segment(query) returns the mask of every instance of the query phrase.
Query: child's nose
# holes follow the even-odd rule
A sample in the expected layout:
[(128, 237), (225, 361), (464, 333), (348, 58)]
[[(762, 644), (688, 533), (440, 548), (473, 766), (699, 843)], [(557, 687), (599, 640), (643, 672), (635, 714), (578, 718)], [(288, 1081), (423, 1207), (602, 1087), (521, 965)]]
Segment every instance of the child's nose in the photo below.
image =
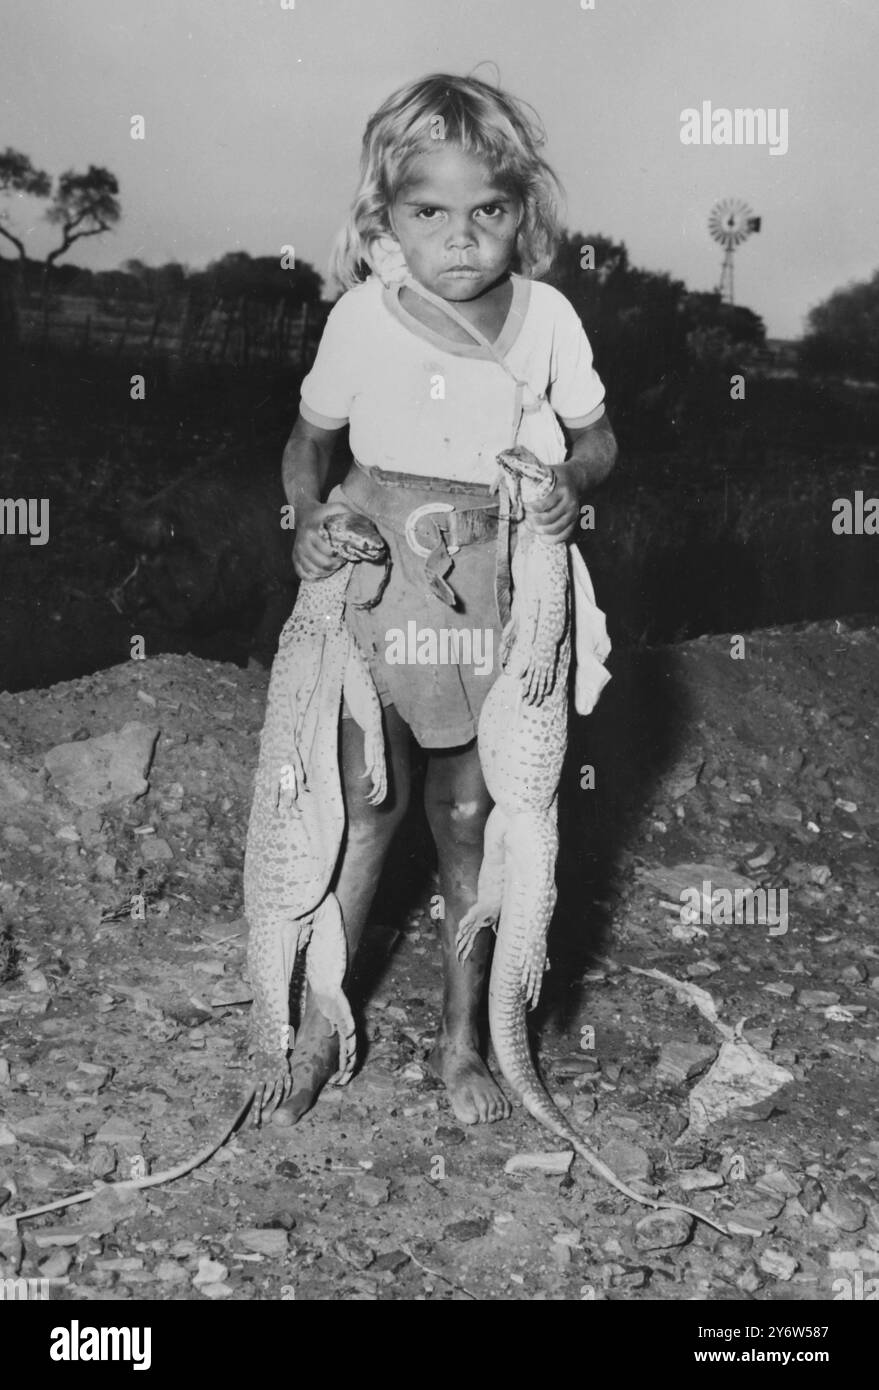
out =
[(448, 236), (448, 246), (453, 247), (470, 246), (475, 244), (476, 240), (474, 228), (466, 217), (451, 220)]

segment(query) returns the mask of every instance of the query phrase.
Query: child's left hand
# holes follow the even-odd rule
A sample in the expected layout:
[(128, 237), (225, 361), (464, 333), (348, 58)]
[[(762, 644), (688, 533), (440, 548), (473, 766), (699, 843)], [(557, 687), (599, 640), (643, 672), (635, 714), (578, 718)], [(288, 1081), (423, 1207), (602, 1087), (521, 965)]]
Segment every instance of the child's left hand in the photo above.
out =
[(556, 486), (543, 500), (534, 502), (529, 509), (529, 519), (532, 526), (544, 539), (559, 542), (567, 541), (576, 530), (580, 512), (579, 494), (564, 469), (556, 467)]

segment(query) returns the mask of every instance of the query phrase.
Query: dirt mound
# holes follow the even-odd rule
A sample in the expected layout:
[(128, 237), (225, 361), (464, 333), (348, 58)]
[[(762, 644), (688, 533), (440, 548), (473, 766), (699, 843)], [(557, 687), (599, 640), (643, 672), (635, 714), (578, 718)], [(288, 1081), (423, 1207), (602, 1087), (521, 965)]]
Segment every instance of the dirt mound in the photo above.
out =
[[(504, 1168), (512, 1155), (548, 1146), (527, 1115), (487, 1129), (461, 1130), (424, 1067), (441, 1001), (440, 957), (428, 913), (432, 868), (417, 817), (403, 834), (412, 893), (401, 912), (381, 888), (359, 1000), (364, 1066), (346, 1090), (329, 1092), (295, 1130), (243, 1131), (202, 1170), (118, 1210), (93, 1203), (22, 1224), (0, 1231), (0, 1273), (50, 1278), (57, 1298), (538, 1299), (835, 1298), (839, 1282), (879, 1274), (879, 1144), (873, 1139), (879, 1020), (879, 753), (875, 733), (879, 632), (831, 623), (753, 633), (740, 651), (726, 636), (611, 659), (614, 677), (595, 715), (577, 728), (564, 784), (559, 913), (550, 946), (554, 964), (535, 1030), (540, 1065), (556, 1098), (620, 1176), (712, 1212), (736, 1234), (654, 1220), (601, 1185), (582, 1164)], [(166, 1166), (201, 1146), (235, 1105), (248, 1000), (241, 898), (243, 845), (268, 673), (165, 655), (43, 690), (0, 696), (0, 1104), (0, 1218), (92, 1184)]]

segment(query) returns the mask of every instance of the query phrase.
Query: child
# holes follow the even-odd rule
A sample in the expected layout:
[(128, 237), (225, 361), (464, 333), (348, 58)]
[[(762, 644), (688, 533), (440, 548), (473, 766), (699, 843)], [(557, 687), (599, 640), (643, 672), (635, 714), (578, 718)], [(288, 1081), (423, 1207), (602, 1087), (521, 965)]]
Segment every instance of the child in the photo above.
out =
[[(431, 1061), (459, 1121), (469, 1124), (506, 1118), (511, 1109), (477, 1051), (477, 1016), (491, 938), (484, 931), (466, 962), (458, 962), (455, 943), (459, 920), (474, 901), (489, 803), (475, 741), (479, 711), (495, 676), (484, 656), (499, 653), (504, 575), (497, 496), (492, 490), (498, 452), (518, 441), (556, 467), (556, 486), (529, 520), (544, 538), (563, 544), (576, 531), (582, 497), (611, 471), (617, 451), (589, 345), (575, 311), (561, 294), (532, 278), (549, 268), (558, 236), (555, 177), (541, 156), (542, 131), (516, 100), (480, 80), (435, 74), (396, 91), (370, 119), (364, 136), (360, 186), (334, 255), (333, 272), (347, 291), (331, 311), (313, 369), (303, 382), (300, 415), (284, 452), (284, 485), (297, 522), (293, 565), (301, 579), (316, 580), (340, 567), (320, 530), (330, 513), (354, 509), (372, 517), (391, 549), (390, 579), (376, 607), (353, 607), (375, 589), (374, 566), (354, 567), (346, 618), (370, 664), (383, 707), (389, 775), (388, 797), (376, 808), (365, 800), (363, 733), (343, 709), (340, 749), (348, 828), (335, 886), (353, 962), (390, 841), (407, 808), (411, 737), (429, 752), (424, 803), (436, 847), (444, 915), (440, 925), (444, 974), (443, 1012)], [(274, 1124), (295, 1124), (338, 1066), (338, 1044), (321, 1014), (307, 1003), (292, 1055), (289, 1095), (274, 1113)], [(389, 661), (391, 635), (409, 632), (413, 622), (418, 633), (463, 630), (483, 656), (482, 662)], [(333, 446), (347, 424), (354, 463), (344, 483), (322, 502)]]

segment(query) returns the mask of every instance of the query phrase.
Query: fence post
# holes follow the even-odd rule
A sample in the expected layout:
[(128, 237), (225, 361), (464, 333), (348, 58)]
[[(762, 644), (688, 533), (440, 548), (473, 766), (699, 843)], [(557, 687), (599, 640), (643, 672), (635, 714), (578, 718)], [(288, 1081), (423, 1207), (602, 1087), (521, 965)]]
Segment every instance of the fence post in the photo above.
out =
[(180, 349), (181, 357), (191, 356), (194, 361), (208, 361), (210, 354), (210, 332), (216, 300), (212, 300), (209, 304), (202, 303), (201, 309), (197, 310), (188, 296), (186, 308), (186, 317), (181, 326), (181, 340)]
[(50, 314), (48, 289), (44, 283), (42, 301), (42, 351), (44, 355), (48, 352), (49, 333), (49, 324)]
[(127, 308), (126, 315), (122, 331), (116, 345), (115, 352), (118, 356), (124, 346), (130, 324), (131, 314), (130, 308)]
[(147, 353), (153, 352), (152, 351), (163, 309), (163, 304), (161, 301), (157, 307), (154, 316), (146, 348)]
[(241, 329), (239, 361), (241, 366), (247, 367), (249, 363), (249, 329), (248, 306), (246, 297), (242, 295), (239, 301), (239, 312)]
[(279, 362), (283, 359), (285, 315), (286, 303), (282, 296), (278, 301), (273, 315), (271, 327), (273, 354), (275, 362)]
[(16, 348), (20, 340), (20, 322), (18, 309), (16, 277), (21, 274), (17, 266), (14, 270), (7, 269), (7, 263), (0, 264), (0, 351)]
[(182, 361), (192, 352), (197, 355), (200, 325), (196, 325), (191, 291), (187, 291), (180, 307), (181, 311), (177, 318), (177, 330), (174, 334), (172, 341), (176, 341), (178, 352)]
[(224, 331), (218, 359), (222, 363), (225, 359), (225, 354), (231, 330), (232, 320), (231, 314), (226, 308), (225, 301), (221, 300), (220, 305), (221, 311), (225, 314)]

